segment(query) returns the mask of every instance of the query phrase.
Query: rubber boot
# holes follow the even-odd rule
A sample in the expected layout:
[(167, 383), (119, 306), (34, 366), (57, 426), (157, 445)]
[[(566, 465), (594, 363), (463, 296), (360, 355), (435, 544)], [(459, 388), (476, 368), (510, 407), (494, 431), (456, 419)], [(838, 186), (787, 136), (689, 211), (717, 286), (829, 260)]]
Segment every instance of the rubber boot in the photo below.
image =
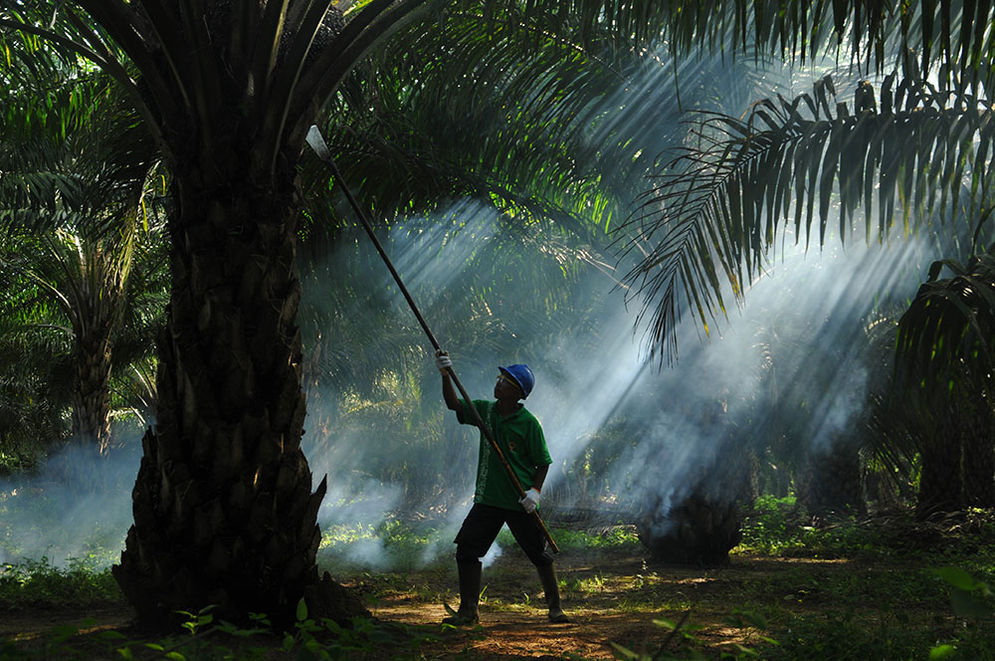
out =
[(561, 610), (560, 597), (558, 587), (558, 582), (554, 566), (552, 564), (542, 567), (536, 566), (544, 590), (548, 609), (548, 618), (551, 623), (569, 623), (570, 621), (567, 615)]
[(477, 608), (481, 585), (482, 565), (478, 560), (468, 562), (457, 562), (460, 599), (460, 605), (456, 614), (443, 619), (443, 623), (455, 626), (466, 626), (476, 624), (479, 620)]

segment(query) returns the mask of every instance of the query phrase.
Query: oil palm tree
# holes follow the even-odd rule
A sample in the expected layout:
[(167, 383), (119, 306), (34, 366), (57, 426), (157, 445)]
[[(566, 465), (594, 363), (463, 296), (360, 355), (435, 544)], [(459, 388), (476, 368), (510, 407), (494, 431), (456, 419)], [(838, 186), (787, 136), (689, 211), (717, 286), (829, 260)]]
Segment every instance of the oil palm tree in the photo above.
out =
[[(653, 319), (653, 335), (663, 357), (675, 357), (674, 324), (685, 309), (707, 327), (725, 312), (724, 295), (742, 296), (748, 284), (760, 275), (773, 247), (793, 233), (796, 241), (824, 244), (832, 222), (841, 241), (858, 237), (883, 242), (892, 234), (966, 216), (973, 223), (988, 216), (990, 202), (992, 130), (986, 90), (992, 89), (983, 54), (990, 44), (961, 36), (964, 49), (977, 48), (980, 53), (970, 67), (941, 66), (937, 82), (928, 81), (918, 67), (934, 64), (928, 54), (921, 60), (904, 59), (899, 72), (880, 77), (877, 88), (865, 79), (855, 84), (852, 100), (839, 98), (833, 77), (818, 81), (811, 92), (797, 97), (761, 100), (744, 119), (716, 113), (696, 124), (697, 141), (670, 161), (636, 222), (643, 234), (657, 236), (655, 251), (629, 273), (629, 279), (646, 298), (646, 309)], [(981, 464), (990, 466), (990, 411), (977, 389), (962, 421), (977, 420), (972, 436), (984, 436)], [(926, 442), (932, 466), (959, 461), (960, 451), (949, 452), (939, 437)], [(920, 354), (932, 330), (911, 327), (924, 316), (908, 317), (906, 336)], [(862, 231), (854, 229), (856, 221), (862, 216)], [(936, 480), (949, 488), (956, 481)]]
[(138, 258), (148, 247), (137, 243), (155, 241), (154, 204), (142, 211), (146, 181), (155, 163), (148, 137), (102, 78), (53, 62), (51, 53), (36, 53), (31, 78), (13, 76), (4, 92), (5, 114), (0, 127), (0, 219), (5, 238), (0, 263), (4, 292), (4, 315), (8, 332), (41, 339), (45, 333), (63, 336), (50, 344), (67, 348), (50, 356), (48, 364), (55, 365), (63, 354), (69, 361), (62, 367), (71, 378), (70, 438), (105, 453), (110, 441), (112, 349), (121, 330), (131, 288), (128, 281)]
[[(995, 259), (990, 249), (962, 263), (950, 259), (934, 262), (928, 277), (899, 321), (897, 344), (899, 392), (916, 403), (923, 433), (915, 447), (922, 461), (918, 506), (921, 515), (928, 516), (938, 511), (948, 511), (970, 506), (991, 507), (995, 502), (995, 409), (992, 404), (993, 344), (995, 317)], [(939, 278), (947, 268), (952, 277)]]

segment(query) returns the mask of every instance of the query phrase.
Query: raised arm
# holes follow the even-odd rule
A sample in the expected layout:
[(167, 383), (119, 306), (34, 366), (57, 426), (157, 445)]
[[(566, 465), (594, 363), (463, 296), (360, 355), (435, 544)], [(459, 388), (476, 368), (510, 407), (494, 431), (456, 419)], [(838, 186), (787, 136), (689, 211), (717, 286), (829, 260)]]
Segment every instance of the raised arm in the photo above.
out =
[(448, 354), (440, 349), (436, 354), (436, 364), (442, 376), (442, 389), (444, 400), (448, 409), (455, 411), (459, 410), (460, 406), (460, 399), (457, 393), (450, 374), (452, 362)]

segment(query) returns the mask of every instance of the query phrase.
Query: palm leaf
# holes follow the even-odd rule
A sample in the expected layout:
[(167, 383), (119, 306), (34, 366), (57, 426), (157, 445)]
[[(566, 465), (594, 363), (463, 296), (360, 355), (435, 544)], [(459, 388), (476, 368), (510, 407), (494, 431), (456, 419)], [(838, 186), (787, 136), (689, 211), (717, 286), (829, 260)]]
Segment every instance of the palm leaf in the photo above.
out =
[[(654, 318), (653, 340), (662, 347), (666, 335), (673, 333), (677, 319), (672, 314), (675, 287), (703, 325), (713, 321), (723, 308), (698, 306), (703, 299), (701, 288), (715, 289), (704, 269), (696, 265), (701, 256), (683, 239), (704, 236), (709, 226), (717, 226), (727, 241), (714, 243), (710, 259), (722, 265), (724, 272), (737, 274), (726, 283), (737, 296), (743, 284), (759, 276), (769, 251), (793, 210), (796, 241), (817, 234), (819, 245), (824, 243), (835, 203), (841, 204), (841, 241), (849, 234), (848, 213), (855, 213), (863, 197), (868, 237), (876, 221), (880, 238), (888, 235), (896, 221), (916, 224), (936, 213), (953, 218), (958, 212), (953, 201), (969, 200), (968, 215), (978, 215), (991, 173), (987, 157), (991, 132), (989, 103), (969, 93), (934, 89), (924, 81), (900, 80), (893, 106), (890, 78), (881, 87), (880, 112), (869, 101), (868, 82), (860, 83), (853, 111), (837, 101), (832, 81), (825, 79), (816, 84), (811, 94), (759, 103), (746, 118), (704, 114), (692, 127), (699, 142), (678, 151), (642, 204), (643, 211), (628, 222), (642, 236), (659, 236), (657, 248), (626, 276)], [(765, 204), (741, 205), (743, 199), (766, 200)], [(877, 200), (876, 215), (870, 214), (872, 198)], [(935, 188), (945, 189), (938, 202)]]
[[(995, 344), (995, 255), (990, 251), (973, 257), (965, 265), (949, 259), (936, 262), (931, 266), (929, 278), (921, 287), (899, 323), (896, 350), (899, 372), (905, 381), (914, 385), (923, 384), (929, 392), (935, 392), (940, 385), (965, 378), (972, 380), (990, 392)], [(938, 278), (943, 270), (952, 271), (952, 277), (944, 279)]]

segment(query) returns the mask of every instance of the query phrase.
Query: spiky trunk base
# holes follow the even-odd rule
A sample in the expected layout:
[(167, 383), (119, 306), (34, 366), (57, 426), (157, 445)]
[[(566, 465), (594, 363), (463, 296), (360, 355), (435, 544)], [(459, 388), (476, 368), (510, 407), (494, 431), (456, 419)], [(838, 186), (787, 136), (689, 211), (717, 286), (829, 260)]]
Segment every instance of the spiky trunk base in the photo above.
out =
[(682, 502), (665, 513), (659, 510), (647, 514), (637, 521), (637, 533), (640, 540), (649, 551), (652, 559), (670, 564), (704, 566), (723, 566), (729, 564), (729, 551), (739, 543), (742, 537), (743, 512), (738, 503), (724, 499), (714, 499), (699, 490), (685, 498)]
[(368, 612), (356, 599), (348, 599), (328, 576), (319, 577), (315, 559), (321, 536), (315, 520), (326, 486), (324, 479), (312, 494), (312, 475), (300, 447), (306, 403), (301, 388), (301, 342), (296, 320), (300, 291), (295, 262), (295, 193), (248, 187), (234, 192), (186, 173), (176, 221), (171, 223), (173, 285), (165, 335), (160, 342), (158, 421), (142, 440), (144, 453), (133, 493), (134, 522), (114, 575), (144, 626), (167, 627), (176, 620), (175, 610), (196, 611), (213, 605), (215, 618), (242, 623), (252, 613), (266, 614), (278, 626), (291, 624), (300, 598), (307, 597), (312, 614), (342, 621)]
[(637, 521), (637, 531), (639, 538), (655, 560), (673, 564), (704, 566), (722, 566), (729, 563), (729, 551), (741, 541), (744, 516), (742, 503), (754, 500), (753, 460), (744, 461), (742, 449), (734, 460), (730, 460), (731, 446), (727, 446), (725, 452), (717, 452), (710, 465), (697, 474), (693, 486), (686, 491), (657, 496), (655, 502), (650, 502)]

